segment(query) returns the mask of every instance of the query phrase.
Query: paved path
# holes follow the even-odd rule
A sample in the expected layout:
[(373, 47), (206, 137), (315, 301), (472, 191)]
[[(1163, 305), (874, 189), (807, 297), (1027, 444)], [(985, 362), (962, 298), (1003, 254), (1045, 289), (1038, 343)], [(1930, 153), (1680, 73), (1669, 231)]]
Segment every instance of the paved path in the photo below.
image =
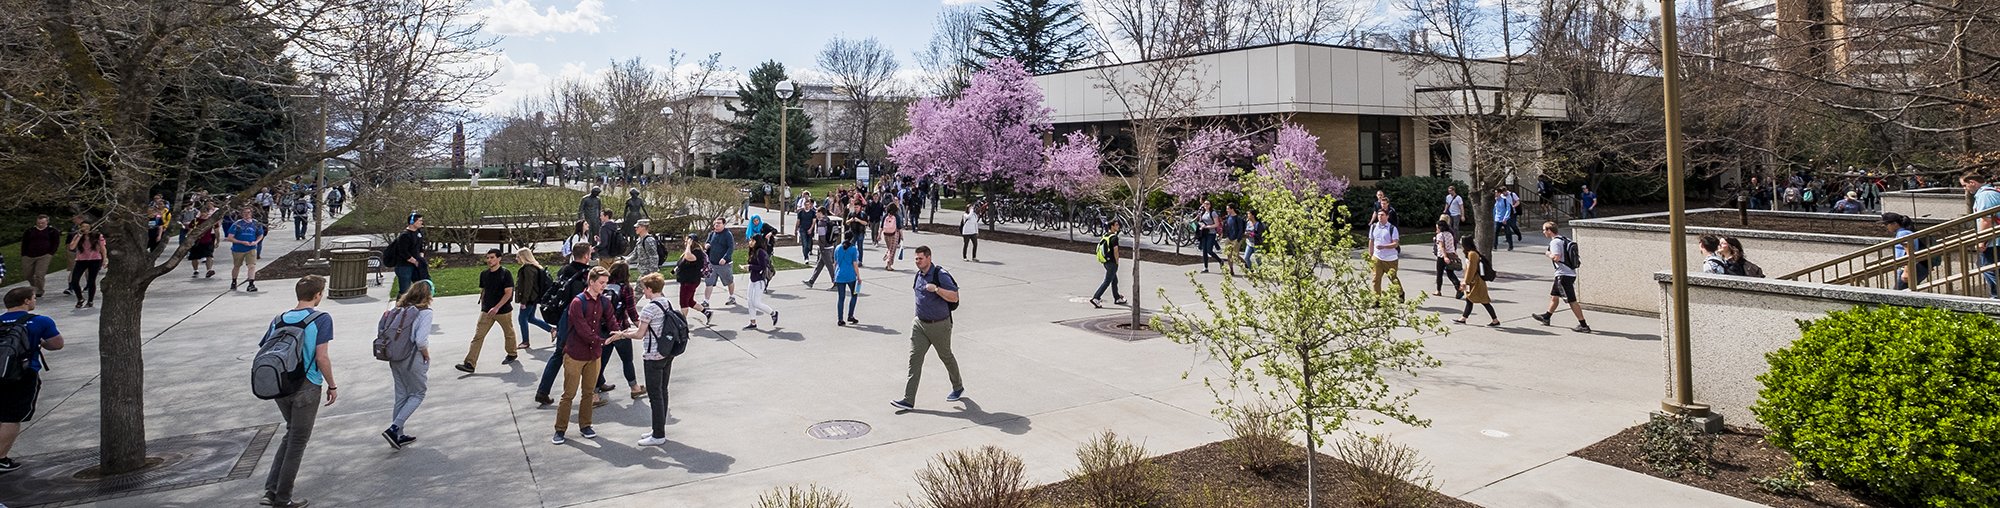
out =
[[(531, 401), (536, 374), (550, 352), (548, 334), (536, 332), (523, 364), (500, 366), (499, 338), (489, 341), (478, 374), (465, 375), (449, 368), (465, 355), (477, 307), (475, 296), (438, 299), (429, 396), (407, 429), (423, 440), (399, 452), (376, 436), (387, 425), (391, 388), (386, 366), (369, 354), (372, 325), (388, 304), (385, 289), (323, 306), (336, 320), (333, 361), (342, 399), (323, 409), (299, 479), (298, 495), (325, 506), (747, 506), (771, 487), (814, 482), (845, 493), (856, 506), (886, 506), (918, 492), (912, 474), (937, 452), (993, 444), (1023, 456), (1032, 483), (1059, 481), (1075, 465), (1075, 445), (1104, 428), (1139, 440), (1158, 454), (1228, 438), (1202, 377), (1216, 373), (1216, 365), (1191, 348), (1160, 339), (1126, 343), (1053, 323), (1120, 312), (1081, 303), (1103, 272), (1087, 255), (992, 242), (983, 246), (980, 264), (944, 262), (967, 288), (954, 339), (968, 388), (965, 402), (943, 403), (948, 386), (938, 360), (930, 360), (916, 413), (896, 414), (886, 403), (901, 394), (910, 315), (909, 271), (865, 270), (859, 327), (833, 327), (833, 293), (800, 285), (804, 272), (782, 272), (771, 303), (781, 311), (783, 327), (745, 333), (743, 307), (725, 307), (675, 366), (669, 445), (651, 449), (634, 445), (648, 421), (645, 405), (619, 392), (597, 414), (600, 439), (549, 445), (554, 412)], [(1657, 320), (1609, 314), (1590, 314), (1596, 335), (1542, 326), (1525, 317), (1546, 307), (1547, 261), (1526, 249), (1496, 255), (1499, 270), (1538, 276), (1494, 284), (1505, 328), (1461, 327), (1425, 343), (1445, 367), (1397, 383), (1421, 389), (1411, 408), (1434, 423), (1426, 429), (1391, 424), (1371, 429), (1417, 448), (1434, 464), (1443, 492), (1492, 507), (1601, 506), (1654, 497), (1725, 507), (1735, 500), (1565, 456), (1644, 419), (1661, 395)], [(145, 321), (148, 435), (156, 438), (280, 422), (276, 409), (249, 395), (241, 374), (269, 317), (292, 306), (288, 282), (271, 280), (260, 294), (227, 292), (226, 281), (167, 276), (154, 283)], [(66, 332), (69, 348), (53, 354), (37, 417), (16, 446), (15, 457), (97, 445), (96, 309), (73, 311), (53, 296), (48, 311)], [(98, 506), (237, 506), (256, 500), (274, 446), (260, 460), (253, 478), (101, 502)], [(874, 427), (866, 437), (840, 441), (815, 440), (804, 433), (811, 423), (839, 419), (861, 420)], [(1177, 298), (1192, 298), (1185, 268), (1147, 264), (1144, 277)], [(956, 248), (957, 237), (913, 233), (905, 245)], [(1427, 288), (1430, 275), (1410, 267), (1409, 282)], [(1456, 312), (1457, 300), (1433, 300), (1426, 308)], [(292, 242), (284, 231), (267, 252)]]

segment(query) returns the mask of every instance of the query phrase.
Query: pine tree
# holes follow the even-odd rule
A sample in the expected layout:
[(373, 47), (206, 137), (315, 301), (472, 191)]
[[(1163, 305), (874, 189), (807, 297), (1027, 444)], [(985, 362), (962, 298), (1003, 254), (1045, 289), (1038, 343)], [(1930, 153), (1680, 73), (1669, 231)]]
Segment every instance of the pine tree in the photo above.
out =
[[(734, 141), (729, 148), (716, 156), (720, 177), (774, 181), (779, 177), (778, 159), (780, 148), (779, 134), (781, 119), (776, 84), (787, 79), (783, 64), (768, 60), (753, 70), (745, 83), (738, 86), (738, 104), (725, 106), (735, 115), (735, 120), (728, 126)], [(790, 175), (803, 175), (816, 138), (812, 133), (812, 118), (803, 110), (794, 109), (784, 120), (789, 140), (787, 154)], [(800, 107), (805, 90), (800, 86), (791, 99), (784, 101), (788, 107)]]
[(1060, 0), (1000, 0), (997, 6), (983, 10), (980, 26), (977, 31), (981, 44), (975, 51), (984, 60), (1010, 58), (1021, 63), (1032, 75), (1059, 71), (1089, 56), (1087, 25), (1082, 17), (1083, 8), (1079, 2)]

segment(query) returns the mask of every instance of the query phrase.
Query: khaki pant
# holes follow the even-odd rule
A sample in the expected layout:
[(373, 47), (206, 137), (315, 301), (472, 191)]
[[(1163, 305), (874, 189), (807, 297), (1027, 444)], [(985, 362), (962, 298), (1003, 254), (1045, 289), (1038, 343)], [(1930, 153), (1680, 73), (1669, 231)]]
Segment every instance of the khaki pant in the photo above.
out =
[(920, 381), (928, 350), (936, 348), (939, 358), (946, 368), (953, 391), (963, 390), (963, 385), (958, 364), (951, 348), (952, 320), (948, 318), (938, 322), (926, 323), (919, 319), (913, 319), (913, 326), (905, 395), (902, 402), (915, 406), (915, 397)]
[[(564, 432), (568, 429), (570, 411), (583, 380), (597, 380), (601, 367), (601, 362), (597, 360), (584, 361), (572, 358), (565, 354), (563, 358), (563, 391), (558, 406), (558, 419), (555, 425), (555, 431)], [(593, 422), (593, 413), (595, 398), (595, 386), (581, 386), (581, 405), (579, 410), (578, 423), (580, 427), (591, 427)]]
[(502, 328), (504, 336), (504, 347), (508, 356), (517, 356), (516, 336), (512, 313), (490, 314), (482, 311), (476, 326), (475, 335), (472, 340), (469, 351), (464, 363), (476, 366), (486, 336), (493, 325), (497, 323)]
[(53, 254), (34, 257), (24, 259), (25, 269), (30, 283), (38, 296), (45, 291), (45, 277), (53, 258)]
[(1371, 272), (1373, 279), (1373, 289), (1378, 293), (1382, 292), (1382, 278), (1386, 273), (1392, 284), (1392, 288), (1397, 290), (1401, 294), (1402, 285), (1398, 276), (1399, 264), (1400, 259), (1386, 261), (1375, 259), (1371, 254)]

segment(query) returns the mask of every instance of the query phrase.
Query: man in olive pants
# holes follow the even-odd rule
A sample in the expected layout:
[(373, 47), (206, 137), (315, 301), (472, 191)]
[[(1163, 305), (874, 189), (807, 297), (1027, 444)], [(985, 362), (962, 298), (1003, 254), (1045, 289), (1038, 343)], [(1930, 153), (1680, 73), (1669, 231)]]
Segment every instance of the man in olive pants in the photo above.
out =
[(928, 350), (935, 347), (948, 372), (953, 389), (946, 398), (946, 402), (957, 402), (963, 394), (964, 390), (959, 368), (950, 346), (952, 325), (951, 308), (959, 299), (958, 286), (950, 273), (931, 263), (931, 250), (926, 246), (918, 246), (915, 257), (918, 270), (913, 283), (916, 299), (916, 319), (912, 331), (910, 360), (904, 397), (890, 404), (902, 411), (915, 409), (915, 397)]

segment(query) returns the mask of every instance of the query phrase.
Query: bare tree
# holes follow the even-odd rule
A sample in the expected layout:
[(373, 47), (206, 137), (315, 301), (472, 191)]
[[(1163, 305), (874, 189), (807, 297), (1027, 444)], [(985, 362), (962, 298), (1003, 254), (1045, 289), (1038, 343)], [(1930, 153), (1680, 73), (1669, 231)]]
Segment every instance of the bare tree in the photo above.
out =
[[(663, 76), (639, 58), (635, 57), (624, 61), (614, 61), (597, 88), (598, 101), (602, 106), (605, 115), (602, 136), (605, 142), (604, 150), (619, 157), (622, 170), (628, 176), (634, 175), (636, 168), (652, 156), (662, 152), (665, 134), (664, 115), (661, 110), (665, 105), (667, 97)], [(669, 61), (669, 68), (678, 62)]]
[(982, 43), (978, 34), (981, 10), (968, 6), (947, 6), (941, 10), (933, 24), (933, 32), (926, 48), (913, 56), (923, 72), (923, 85), (925, 92), (935, 96), (955, 96), (968, 85), (972, 72), (977, 68), (976, 51)]
[[(324, 160), (357, 152), (367, 140), (393, 138), (448, 111), (450, 105), (484, 92), (483, 80), (493, 71), (477, 63), (490, 42), (475, 36), (481, 25), (463, 0), (313, 2), (285, 0), (222, 3), (163, 1), (95, 3), (60, 0), (5, 0), (0, 32), (10, 44), (0, 53), (0, 91), (11, 105), (0, 124), (0, 171), (17, 176), (32, 193), (7, 193), (9, 204), (68, 203), (80, 213), (94, 207), (110, 245), (100, 329), (102, 470), (110, 475), (136, 470), (146, 465), (142, 328), (145, 291), (153, 280), (175, 268), (191, 244), (162, 259), (168, 244), (147, 248), (146, 211), (153, 188), (187, 167), (186, 159), (158, 158), (151, 121), (160, 116), (164, 90), (222, 80), (319, 97), (336, 112), (326, 149), (303, 152), (266, 174), (230, 200), (242, 201), (257, 188), (299, 175)], [(231, 73), (205, 63), (218, 57), (260, 68), (260, 73)], [(326, 79), (309, 87), (288, 83), (285, 75), (323, 73)], [(211, 227), (219, 216), (196, 226)]]
[[(849, 39), (836, 37), (830, 41), (817, 56), (818, 67), (829, 75), (834, 92), (845, 99), (841, 119), (832, 125), (846, 131), (827, 141), (847, 141), (852, 152), (867, 160), (882, 160), (884, 145), (870, 143), (870, 131), (876, 127), (877, 119), (885, 113), (880, 103), (895, 84), (895, 74), (900, 69), (893, 52), (875, 38)], [(802, 87), (797, 93), (805, 93)]]
[(723, 85), (730, 70), (719, 64), (720, 53), (713, 53), (682, 66), (683, 55), (676, 51), (669, 51), (669, 72), (666, 81), (667, 106), (673, 111), (666, 119), (666, 152), (671, 154), (675, 170), (685, 173), (692, 172), (695, 164), (694, 151), (714, 136), (721, 125), (714, 115), (714, 108), (700, 92)]
[(1351, 0), (1101, 0), (1093, 17), (1099, 36), (1113, 42), (1101, 50), (1120, 52), (1122, 61), (1138, 61), (1180, 54), (1223, 50), (1281, 42), (1343, 43), (1351, 40), (1361, 22), (1361, 5)]

